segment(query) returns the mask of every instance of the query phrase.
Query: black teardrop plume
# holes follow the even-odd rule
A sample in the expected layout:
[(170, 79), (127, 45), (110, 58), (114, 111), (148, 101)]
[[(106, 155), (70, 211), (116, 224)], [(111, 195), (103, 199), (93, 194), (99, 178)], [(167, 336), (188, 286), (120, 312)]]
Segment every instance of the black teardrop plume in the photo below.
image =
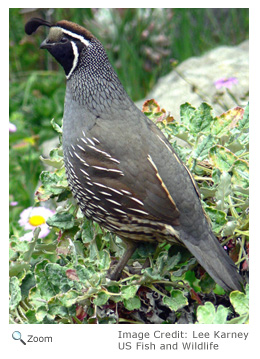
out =
[(26, 34), (30, 35), (35, 32), (38, 28), (40, 26), (45, 26), (50, 27), (52, 26), (51, 23), (45, 20), (38, 18), (31, 18), (25, 25), (25, 30)]

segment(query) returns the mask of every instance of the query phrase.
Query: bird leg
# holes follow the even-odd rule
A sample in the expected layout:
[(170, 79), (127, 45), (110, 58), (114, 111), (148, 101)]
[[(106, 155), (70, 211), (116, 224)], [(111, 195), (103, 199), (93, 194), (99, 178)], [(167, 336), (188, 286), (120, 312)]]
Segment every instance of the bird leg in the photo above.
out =
[(137, 247), (137, 243), (132, 241), (129, 241), (124, 239), (124, 242), (126, 242), (127, 246), (126, 250), (124, 254), (114, 269), (108, 275), (111, 280), (117, 280), (119, 279), (124, 268), (128, 261), (131, 257), (135, 251)]

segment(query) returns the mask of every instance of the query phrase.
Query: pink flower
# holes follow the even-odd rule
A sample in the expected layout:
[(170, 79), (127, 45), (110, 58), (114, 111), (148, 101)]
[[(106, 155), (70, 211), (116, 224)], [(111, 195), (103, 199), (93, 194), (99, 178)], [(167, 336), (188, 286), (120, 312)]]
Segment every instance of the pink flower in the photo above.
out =
[(9, 122), (9, 132), (14, 133), (12, 132), (16, 132), (17, 128), (16, 127), (13, 123)]
[(18, 202), (16, 201), (11, 201), (10, 204), (10, 206), (17, 206)]
[(223, 87), (225, 87), (231, 89), (231, 88), (233, 85), (238, 83), (238, 81), (236, 77), (230, 77), (228, 78), (222, 78), (214, 82), (214, 86), (215, 85), (217, 89), (219, 89)]

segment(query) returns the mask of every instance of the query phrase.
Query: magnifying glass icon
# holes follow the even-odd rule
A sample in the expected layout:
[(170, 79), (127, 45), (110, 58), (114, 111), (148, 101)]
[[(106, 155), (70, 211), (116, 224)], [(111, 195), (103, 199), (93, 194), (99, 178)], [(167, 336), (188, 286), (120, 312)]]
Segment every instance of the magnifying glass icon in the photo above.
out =
[(26, 345), (26, 341), (25, 343), (21, 338), (21, 333), (18, 331), (14, 331), (12, 334), (12, 338), (15, 340), (19, 340), (25, 345)]

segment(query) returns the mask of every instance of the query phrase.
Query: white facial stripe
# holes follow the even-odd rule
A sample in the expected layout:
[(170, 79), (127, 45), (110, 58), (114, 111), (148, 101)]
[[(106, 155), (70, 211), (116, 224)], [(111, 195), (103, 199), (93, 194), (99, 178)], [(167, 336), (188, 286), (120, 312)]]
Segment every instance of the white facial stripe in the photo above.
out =
[(69, 79), (72, 73), (76, 67), (78, 62), (79, 54), (77, 46), (72, 40), (71, 42), (74, 55), (74, 58), (72, 67), (68, 75), (66, 76), (67, 80)]
[(76, 34), (68, 30), (62, 28), (63, 33), (75, 38), (76, 39), (80, 40), (83, 44), (88, 47), (89, 46), (91, 46), (90, 42), (87, 40), (81, 35)]

